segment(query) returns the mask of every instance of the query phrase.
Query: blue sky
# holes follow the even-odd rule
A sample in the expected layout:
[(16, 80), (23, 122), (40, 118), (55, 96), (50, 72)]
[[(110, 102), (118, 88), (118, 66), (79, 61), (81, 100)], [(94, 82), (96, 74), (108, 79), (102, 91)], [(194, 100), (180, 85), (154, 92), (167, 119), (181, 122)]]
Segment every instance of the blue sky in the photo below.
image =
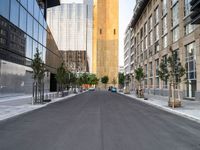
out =
[(123, 51), (124, 43), (123, 45), (124, 38), (124, 34), (127, 26), (130, 21), (131, 18), (133, 14), (133, 9), (135, 5), (136, 1), (137, 0), (119, 0), (119, 65), (122, 66), (123, 66), (124, 62)]

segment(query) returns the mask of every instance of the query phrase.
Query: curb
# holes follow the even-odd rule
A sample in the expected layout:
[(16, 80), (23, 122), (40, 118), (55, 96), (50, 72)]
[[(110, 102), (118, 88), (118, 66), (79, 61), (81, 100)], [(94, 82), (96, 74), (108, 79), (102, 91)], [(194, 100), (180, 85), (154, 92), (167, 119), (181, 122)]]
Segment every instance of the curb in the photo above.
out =
[(135, 98), (130, 95), (126, 95), (122, 93), (118, 93), (120, 94), (133, 99), (149, 105), (164, 111), (168, 112), (172, 114), (174, 114), (178, 116), (183, 117), (190, 120), (194, 121), (198, 123), (200, 123), (200, 119), (196, 117), (189, 115), (185, 113), (180, 112), (176, 110), (164, 107), (157, 104), (152, 103), (148, 101), (142, 100), (144, 99)]
[[(0, 123), (9, 119), (15, 118), (21, 116), (39, 109), (41, 109), (48, 106), (49, 105), (59, 102), (63, 101), (68, 99), (82, 94), (86, 92), (81, 92), (83, 93), (72, 94), (65, 97), (63, 97), (55, 99), (51, 102), (44, 104), (36, 105), (30, 105), (28, 106), (32, 108), (31, 109), (17, 113), (16, 114), (12, 113), (9, 115), (4, 115), (6, 116), (1, 118), (0, 116)], [(34, 107), (35, 106), (35, 109)]]

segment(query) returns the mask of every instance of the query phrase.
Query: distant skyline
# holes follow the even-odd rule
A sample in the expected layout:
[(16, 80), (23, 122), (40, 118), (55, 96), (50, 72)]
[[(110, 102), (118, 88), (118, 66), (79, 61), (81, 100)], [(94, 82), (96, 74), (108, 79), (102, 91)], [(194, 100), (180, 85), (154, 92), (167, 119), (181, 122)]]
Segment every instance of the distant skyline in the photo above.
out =
[[(124, 37), (125, 31), (130, 21), (133, 14), (133, 10), (135, 6), (136, 0), (119, 0), (119, 66), (123, 66), (124, 64), (124, 58), (123, 54), (124, 48)], [(83, 2), (83, 0), (61, 0), (61, 3), (70, 3), (74, 2), (79, 3)]]
[(130, 21), (133, 14), (133, 10), (135, 6), (136, 0), (119, 0), (119, 66), (123, 66), (124, 64), (124, 57), (123, 53), (124, 49), (124, 39), (125, 31)]

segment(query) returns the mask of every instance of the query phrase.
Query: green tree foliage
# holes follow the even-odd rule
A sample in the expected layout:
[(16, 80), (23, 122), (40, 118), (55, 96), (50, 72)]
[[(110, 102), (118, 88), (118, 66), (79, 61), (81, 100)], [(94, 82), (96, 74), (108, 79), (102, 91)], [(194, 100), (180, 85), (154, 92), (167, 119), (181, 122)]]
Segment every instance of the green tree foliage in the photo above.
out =
[(33, 70), (33, 76), (34, 80), (40, 84), (43, 80), (45, 75), (45, 67), (41, 57), (40, 58), (40, 54), (38, 49), (37, 47), (36, 52), (34, 56), (34, 60), (33, 58), (31, 66)]
[(125, 76), (124, 73), (119, 73), (118, 76), (118, 81), (121, 87), (122, 86), (123, 88), (125, 80)]
[(136, 69), (135, 72), (135, 78), (138, 82), (140, 86), (141, 89), (141, 83), (144, 79), (144, 72), (142, 67), (140, 67)]
[(62, 91), (63, 93), (64, 88), (65, 83), (66, 85), (66, 71), (64, 67), (64, 63), (63, 62), (59, 68), (57, 68), (57, 70), (56, 79), (59, 86), (58, 91)]
[(42, 103), (44, 99), (44, 91), (42, 90), (43, 88), (43, 83), (44, 85), (43, 81), (45, 76), (45, 66), (40, 55), (38, 48), (37, 47), (36, 52), (34, 56), (34, 59), (32, 61), (31, 67), (33, 70), (33, 77), (34, 81), (33, 88), (34, 89), (33, 92), (33, 96), (34, 102), (32, 103)]
[(140, 67), (136, 69), (135, 72), (135, 78), (139, 84), (139, 87), (136, 92), (137, 96), (141, 98), (144, 96), (143, 90), (141, 85), (143, 80), (144, 80), (145, 75), (144, 74), (143, 68), (141, 67)]
[(182, 78), (185, 74), (186, 73), (185, 69), (180, 62), (180, 58), (175, 57), (175, 54), (171, 54), (171, 56), (168, 56), (167, 60), (162, 59), (160, 64), (160, 68), (158, 72), (159, 76), (161, 80), (165, 81), (174, 82), (172, 83), (176, 85), (176, 86), (182, 82)]
[(106, 86), (109, 80), (108, 76), (103, 76), (101, 79), (101, 84), (102, 82), (105, 86), (106, 89)]
[(89, 76), (89, 80), (88, 81), (90, 82), (87, 82), (91, 85), (97, 85), (99, 81), (99, 80), (96, 76), (95, 74), (90, 74)]

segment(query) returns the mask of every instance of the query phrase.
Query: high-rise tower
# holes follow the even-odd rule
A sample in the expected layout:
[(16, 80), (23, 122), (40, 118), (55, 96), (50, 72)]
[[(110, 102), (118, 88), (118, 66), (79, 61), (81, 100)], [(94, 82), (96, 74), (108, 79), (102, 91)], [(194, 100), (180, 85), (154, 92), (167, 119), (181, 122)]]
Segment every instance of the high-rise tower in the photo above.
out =
[(93, 15), (94, 13), (93, 28), (93, 68), (93, 73), (98, 74), (96, 75), (100, 78), (106, 75), (109, 77), (109, 83), (110, 85), (115, 78), (116, 82), (118, 78), (118, 27), (119, 29), (118, 20), (118, 15), (119, 7), (118, 0), (94, 0), (94, 10)]

